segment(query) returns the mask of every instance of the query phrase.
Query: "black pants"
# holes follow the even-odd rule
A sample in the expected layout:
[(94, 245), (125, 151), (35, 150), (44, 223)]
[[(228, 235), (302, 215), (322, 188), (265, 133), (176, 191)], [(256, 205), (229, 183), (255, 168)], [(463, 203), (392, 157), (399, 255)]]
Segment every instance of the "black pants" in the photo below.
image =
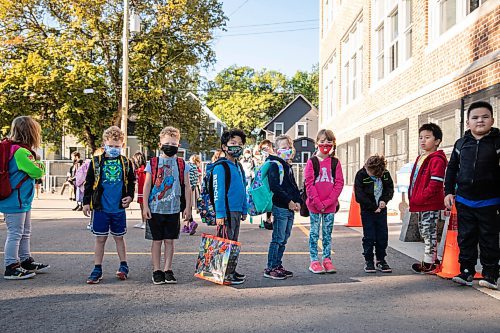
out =
[[(218, 226), (218, 232), (217, 236), (235, 241), (238, 241), (240, 226), (241, 222), (242, 214), (241, 212), (230, 212), (230, 217), (225, 219), (225, 223), (224, 228)], [(237, 263), (236, 264), (228, 270), (227, 274), (231, 274), (235, 272)]]
[(385, 259), (386, 255), (386, 251), (388, 244), (387, 209), (383, 209), (380, 213), (362, 211), (361, 214), (363, 229), (363, 237), (362, 241), (364, 253), (363, 254), (366, 261), (373, 261), (374, 257), (373, 250), (375, 246), (375, 253), (377, 261), (381, 261)]
[(479, 208), (472, 208), (458, 202), (456, 203), (458, 223), (458, 243), (460, 251), (459, 258), (461, 272), (467, 269), (471, 272), (475, 272), (475, 266), (477, 262), (478, 254), (478, 245), (479, 243), (480, 259), (483, 268), (482, 275), (496, 279), (499, 275), (499, 268), (500, 252), (499, 239), (500, 227), (499, 206), (491, 206)]

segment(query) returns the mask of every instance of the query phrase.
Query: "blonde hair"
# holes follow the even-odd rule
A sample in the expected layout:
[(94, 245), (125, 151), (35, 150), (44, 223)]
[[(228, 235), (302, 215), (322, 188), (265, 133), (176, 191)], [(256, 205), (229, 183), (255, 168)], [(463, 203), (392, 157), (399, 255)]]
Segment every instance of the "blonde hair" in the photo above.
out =
[(330, 155), (330, 156), (334, 156), (336, 151), (336, 138), (333, 132), (334, 131), (332, 131), (328, 129), (322, 129), (318, 132), (316, 140), (316, 143), (317, 145), (322, 136), (325, 136), (326, 140), (334, 142), (333, 143), (333, 149), (331, 154)]
[(201, 159), (199, 155), (198, 155), (195, 154), (190, 157), (189, 161), (194, 164), (198, 164), (201, 163)]
[(11, 130), (9, 135), (9, 139), (14, 142), (20, 143), (28, 146), (34, 149), (39, 148), (41, 144), (41, 127), (39, 123), (29, 116), (19, 116), (14, 119), (11, 125)]
[[(217, 149), (213, 155), (211, 159), (212, 162), (214, 162), (221, 158), (221, 157), (225, 157), (225, 155), (224, 151), (221, 149)], [(224, 155), (224, 156), (220, 156), (223, 155)]]
[(365, 164), (365, 168), (369, 170), (373, 175), (377, 177), (381, 177), (383, 174), (386, 168), (387, 163), (385, 157), (382, 155), (375, 154), (377, 155), (370, 156), (367, 160)]
[(103, 136), (103, 140), (105, 141), (109, 140), (118, 141), (123, 141), (124, 139), (124, 134), (119, 127), (115, 126), (111, 126), (104, 131)]
[(160, 138), (169, 137), (173, 137), (179, 139), (180, 139), (180, 133), (179, 129), (176, 128), (171, 126), (166, 126), (160, 133)]
[(294, 149), (293, 142), (293, 141), (290, 136), (286, 135), (283, 134), (275, 138), (275, 143), (276, 149), (279, 145), (279, 142), (284, 141), (286, 140), (288, 143), (290, 148)]

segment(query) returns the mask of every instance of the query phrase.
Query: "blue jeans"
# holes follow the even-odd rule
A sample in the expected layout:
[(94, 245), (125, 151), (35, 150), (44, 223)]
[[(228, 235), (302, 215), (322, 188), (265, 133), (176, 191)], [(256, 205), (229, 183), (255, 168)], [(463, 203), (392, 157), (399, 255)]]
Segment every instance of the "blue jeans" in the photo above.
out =
[(323, 220), (322, 226), (323, 260), (327, 258), (331, 258), (331, 243), (334, 220), (334, 213), (322, 214), (310, 213), (310, 221), (311, 225), (310, 230), (309, 241), (310, 257), (311, 261), (318, 261), (318, 251), (317, 247), (319, 236), (321, 220)]
[(4, 251), (4, 260), (5, 266), (9, 266), (9, 265), (24, 261), (30, 257), (30, 246), (31, 224), (31, 211), (23, 213), (5, 213), (4, 215), (7, 228), (7, 236)]
[(388, 244), (387, 209), (384, 209), (379, 213), (364, 211), (361, 212), (363, 231), (363, 237), (362, 242), (364, 251), (363, 254), (366, 261), (373, 261), (374, 257), (373, 250), (375, 246), (375, 253), (377, 261), (383, 261), (386, 256), (386, 251)]
[(272, 210), (273, 218), (274, 216), (272, 239), (269, 248), (267, 269), (273, 269), (279, 267), (282, 263), (282, 259), (287, 241), (291, 234), (294, 218), (294, 212), (288, 209), (280, 208), (273, 206)]

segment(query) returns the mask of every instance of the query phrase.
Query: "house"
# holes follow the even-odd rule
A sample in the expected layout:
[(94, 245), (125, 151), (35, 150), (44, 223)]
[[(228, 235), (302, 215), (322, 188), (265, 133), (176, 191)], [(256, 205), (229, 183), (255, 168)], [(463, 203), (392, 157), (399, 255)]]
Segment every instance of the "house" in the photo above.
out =
[(293, 163), (306, 163), (315, 150), (315, 138), (318, 131), (318, 109), (310, 103), (303, 95), (299, 95), (279, 112), (269, 122), (263, 126), (261, 133), (263, 133), (266, 139), (273, 141), (278, 136), (282, 134), (288, 135), (293, 139), (296, 152)]

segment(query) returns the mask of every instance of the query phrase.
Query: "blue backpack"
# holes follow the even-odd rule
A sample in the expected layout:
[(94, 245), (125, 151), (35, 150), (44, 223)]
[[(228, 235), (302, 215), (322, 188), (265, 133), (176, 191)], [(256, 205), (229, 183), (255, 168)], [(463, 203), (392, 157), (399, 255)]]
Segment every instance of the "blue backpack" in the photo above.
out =
[(271, 212), (273, 204), (272, 201), (273, 194), (269, 187), (268, 174), (269, 169), (273, 163), (278, 166), (280, 181), (280, 185), (282, 184), (284, 176), (284, 170), (282, 164), (278, 161), (267, 161), (261, 166), (255, 169), (255, 177), (252, 181), (248, 190), (248, 214), (251, 216), (257, 216), (267, 212)]

